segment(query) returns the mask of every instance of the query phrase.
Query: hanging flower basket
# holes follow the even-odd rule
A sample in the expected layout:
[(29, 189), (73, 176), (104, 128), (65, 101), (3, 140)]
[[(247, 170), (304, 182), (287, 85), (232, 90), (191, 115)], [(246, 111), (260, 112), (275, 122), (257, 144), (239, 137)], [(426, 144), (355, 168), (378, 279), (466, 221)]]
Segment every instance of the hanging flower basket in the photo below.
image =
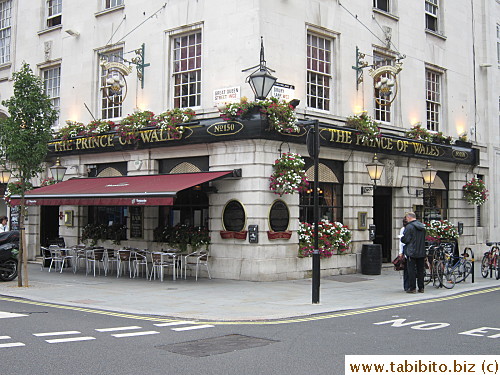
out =
[(373, 139), (381, 137), (381, 133), (379, 128), (376, 122), (374, 122), (372, 118), (365, 113), (361, 113), (363, 114), (347, 117), (346, 126), (357, 130), (357, 134), (362, 135), (369, 139)]
[(432, 220), (425, 224), (426, 230), (426, 240), (435, 242), (448, 241), (458, 239), (459, 235), (457, 228), (450, 221), (446, 220)]
[(306, 190), (308, 185), (304, 168), (305, 162), (299, 154), (289, 152), (284, 154), (274, 162), (274, 172), (270, 178), (270, 189), (281, 196), (285, 194), (292, 194), (296, 192), (301, 192)]
[(464, 198), (469, 204), (473, 205), (477, 205), (479, 206), (485, 203), (488, 198), (488, 191), (486, 188), (483, 180), (475, 178), (473, 178), (463, 186), (464, 194)]
[[(325, 258), (330, 257), (334, 254), (343, 254), (348, 252), (351, 242), (352, 234), (348, 227), (339, 222), (331, 222), (323, 218), (318, 224), (318, 245), (321, 257)], [(299, 257), (308, 257), (313, 254), (314, 246), (314, 225), (306, 222), (300, 222), (298, 232), (299, 240)]]

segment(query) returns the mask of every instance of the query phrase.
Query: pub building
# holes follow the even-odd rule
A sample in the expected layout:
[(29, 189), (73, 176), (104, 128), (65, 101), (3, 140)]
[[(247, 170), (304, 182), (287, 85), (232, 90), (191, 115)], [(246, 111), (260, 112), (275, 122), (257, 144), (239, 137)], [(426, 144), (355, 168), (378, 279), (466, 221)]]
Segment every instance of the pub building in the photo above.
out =
[[(154, 251), (171, 247), (167, 240), (179, 226), (209, 231), (210, 273), (215, 278), (263, 281), (307, 278), (311, 276), (311, 257), (299, 257), (298, 222), (313, 222), (313, 193), (319, 194), (319, 217), (347, 225), (353, 236), (348, 252), (321, 259), (321, 276), (360, 272), (363, 245), (380, 244), (384, 263), (397, 256), (403, 213), (413, 209), (421, 220), (446, 219), (463, 230), (458, 244), (478, 249), (499, 230), (493, 214), (498, 211), (497, 189), (500, 184), (498, 169), (498, 71), (486, 57), (497, 56), (495, 24), (489, 21), (498, 4), (484, 4), (471, 10), (472, 2), (459, 0), (460, 6), (443, 8), (440, 0), (430, 9), (417, 2), (351, 0), (348, 4), (329, 1), (236, 2), (229, 0), (158, 2), (122, 1), (64, 2), (64, 7), (43, 9), (49, 2), (0, 1), (7, 11), (0, 13), (0, 21), (9, 36), (0, 52), (0, 100), (13, 96), (13, 75), (25, 60), (42, 79), (46, 93), (60, 113), (53, 130), (57, 133), (71, 124), (113, 121), (123, 127), (129, 115), (150, 110), (156, 114), (189, 108), (197, 114), (171, 128), (145, 123), (132, 130), (59, 134), (50, 144), (43, 172), (31, 182), (36, 188), (27, 193), (26, 235), (29, 259), (38, 258), (41, 246), (63, 242), (68, 248), (99, 236), (88, 229), (104, 226), (109, 233), (97, 243), (108, 248), (129, 247)], [(309, 188), (294, 194), (277, 195), (269, 188), (274, 162), (287, 151), (303, 156)], [(293, 132), (277, 130), (258, 106), (243, 115), (220, 116), (231, 103), (260, 99), (274, 97), (293, 106), (298, 120)], [(491, 198), (482, 206), (470, 205), (464, 198), (463, 185), (473, 177), (484, 178)], [(419, 122), (424, 130), (458, 139), (466, 132), (471, 143), (443, 144), (410, 139), (407, 134)], [(349, 126), (349, 118), (365, 111), (381, 128), (381, 137), (369, 137)], [(317, 119), (320, 139), (318, 174), (308, 151), (307, 134)], [(252, 78), (271, 78), (266, 94), (259, 94), (248, 85)], [(19, 227), (19, 205), (0, 209), (8, 213), (12, 229)], [(59, 182), (44, 187), (43, 181), (53, 176)], [(0, 117), (9, 116), (6, 108), (0, 105)]]
[[(170, 137), (167, 131), (146, 129), (140, 131), (136, 141), (125, 140), (117, 134), (52, 141), (49, 146), (52, 163), (66, 167), (66, 174), (63, 182), (27, 192), (29, 244), (46, 245), (62, 236), (67, 247), (80, 243), (83, 227), (89, 223), (121, 225), (125, 227), (120, 245), (155, 250), (169, 246), (154, 241), (154, 228), (179, 224), (210, 229), (211, 273), (213, 277), (252, 280), (275, 280), (308, 277), (311, 269), (311, 258), (298, 258), (298, 220), (312, 222), (314, 169), (312, 159), (307, 156), (306, 135), (311, 121), (298, 120), (299, 131), (291, 134), (270, 130), (267, 117), (257, 109), (249, 115), (235, 121), (225, 121), (220, 118), (205, 119), (184, 124), (186, 129), (180, 138)], [(450, 219), (449, 212), (455, 212), (455, 220), (462, 220), (459, 211), (465, 211), (462, 200), (450, 200), (461, 188), (463, 175), (479, 161), (478, 149), (420, 142), (389, 133), (371, 140), (344, 125), (321, 123), (319, 127), (320, 132), (319, 187), (320, 217), (345, 223), (353, 232), (353, 242), (349, 253), (322, 259), (322, 274), (355, 273), (360, 267), (361, 246), (369, 242), (369, 226), (375, 225), (373, 243), (381, 244), (383, 261), (389, 262), (395, 255), (399, 222), (405, 211), (413, 209), (422, 220)], [(269, 179), (274, 161), (280, 153), (289, 150), (304, 155), (306, 174), (311, 187), (303, 193), (278, 196), (269, 189)], [(374, 187), (365, 167), (375, 155), (384, 168), (381, 178)], [(422, 173), (430, 163), (436, 171), (435, 179), (431, 186), (423, 186)], [(108, 240), (105, 245), (119, 248)]]

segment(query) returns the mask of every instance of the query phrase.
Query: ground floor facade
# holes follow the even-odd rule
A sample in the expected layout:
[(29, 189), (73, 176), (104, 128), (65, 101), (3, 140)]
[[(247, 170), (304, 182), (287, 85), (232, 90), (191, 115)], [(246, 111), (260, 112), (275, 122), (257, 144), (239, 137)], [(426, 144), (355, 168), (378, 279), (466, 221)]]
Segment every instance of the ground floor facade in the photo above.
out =
[[(263, 281), (306, 278), (311, 276), (312, 259), (299, 257), (299, 241), (297, 233), (300, 221), (311, 221), (312, 189), (304, 193), (277, 195), (268, 187), (274, 161), (284, 152), (295, 152), (305, 157), (307, 180), (314, 181), (313, 161), (308, 156), (305, 127), (302, 133), (284, 134), (269, 130), (266, 118), (257, 113), (250, 118), (224, 122), (217, 118), (204, 120), (188, 126), (189, 132), (180, 140), (173, 140), (161, 133), (152, 132), (142, 135), (136, 144), (124, 142), (112, 134), (101, 140), (59, 140), (50, 145), (51, 152), (47, 167), (51, 166), (57, 157), (66, 169), (65, 181), (72, 178), (157, 175), (230, 171), (238, 171), (225, 178), (210, 180), (176, 192), (170, 205), (149, 205), (134, 201), (132, 205), (106, 207), (52, 202), (47, 206), (42, 199), (28, 199), (28, 209), (25, 223), (29, 258), (38, 256), (40, 247), (62, 237), (66, 246), (80, 245), (85, 227), (90, 223), (119, 224), (124, 227), (119, 245), (108, 240), (99, 242), (104, 246), (118, 248), (123, 246), (153, 250), (168, 248), (168, 243), (158, 241), (158, 228), (182, 225), (207, 228), (210, 234), (210, 261), (212, 277), (218, 278)], [(459, 241), (460, 247), (484, 243), (489, 234), (484, 209), (469, 205), (463, 198), (463, 186), (467, 180), (476, 175), (488, 178), (488, 168), (481, 167), (480, 152), (469, 145), (459, 146), (423, 144), (389, 134), (374, 142), (363, 140), (353, 131), (341, 126), (320, 123), (321, 145), (319, 164), (320, 217), (333, 221), (340, 221), (353, 232), (350, 251), (321, 260), (322, 276), (359, 272), (363, 244), (381, 244), (383, 261), (388, 262), (397, 255), (402, 217), (406, 211), (415, 211), (422, 220), (445, 219), (464, 229)], [(375, 189), (366, 169), (375, 152), (385, 169)], [(438, 172), (436, 180), (430, 189), (422, 184), (421, 172), (429, 161)]]

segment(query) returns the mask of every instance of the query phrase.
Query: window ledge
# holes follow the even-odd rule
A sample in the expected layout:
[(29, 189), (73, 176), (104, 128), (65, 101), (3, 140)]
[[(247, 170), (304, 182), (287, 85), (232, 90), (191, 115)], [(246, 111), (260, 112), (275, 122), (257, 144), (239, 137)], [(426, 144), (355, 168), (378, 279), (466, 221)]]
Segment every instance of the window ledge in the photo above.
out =
[(62, 24), (58, 25), (53, 27), (42, 30), (37, 33), (39, 36), (44, 34), (49, 33), (56, 30), (61, 30), (62, 28)]
[(434, 36), (443, 40), (447, 40), (447, 37), (444, 35), (440, 33), (433, 31), (429, 29), (425, 29), (425, 32), (430, 35)]
[(12, 63), (11, 62), (7, 62), (7, 63), (0, 64), (0, 71), (6, 70), (11, 68)]
[(125, 5), (120, 5), (115, 7), (114, 7), (103, 10), (96, 13), (95, 12), (95, 17), (99, 17), (107, 14), (122, 10), (125, 8)]
[(387, 17), (396, 21), (399, 21), (399, 17), (395, 15), (388, 12), (386, 12), (377, 8), (373, 8), (373, 12), (381, 15)]

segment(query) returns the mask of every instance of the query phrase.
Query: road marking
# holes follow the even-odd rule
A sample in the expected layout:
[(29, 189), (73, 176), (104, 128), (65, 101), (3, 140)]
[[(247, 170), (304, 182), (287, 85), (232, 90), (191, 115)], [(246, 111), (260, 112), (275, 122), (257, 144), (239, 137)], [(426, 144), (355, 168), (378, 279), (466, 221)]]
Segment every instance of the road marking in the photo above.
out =
[(38, 333), (32, 334), (35, 336), (40, 337), (49, 336), (68, 335), (79, 334), (82, 332), (76, 331), (62, 331), (60, 332), (54, 332)]
[(143, 327), (137, 326), (130, 326), (126, 327), (121, 327), (109, 328), (95, 329), (96, 331), (101, 332), (108, 332), (119, 331), (136, 329), (140, 329)]
[(140, 332), (136, 332), (117, 334), (113, 334), (111, 335), (117, 338), (128, 337), (138, 336), (149, 335), (158, 334), (161, 332), (155, 331), (144, 331)]
[(60, 343), (71, 342), (82, 341), (95, 340), (95, 337), (75, 337), (71, 338), (54, 339), (44, 340), (48, 343)]
[(214, 327), (214, 325), (194, 325), (196, 326), (192, 326), (177, 328), (172, 328), (173, 331), (177, 331), (177, 332), (181, 331), (194, 330), (198, 329), (209, 328)]
[(20, 342), (13, 342), (15, 343), (1, 344), (0, 343), (0, 348), (4, 348), (15, 347), (25, 346), (25, 344)]
[[(370, 308), (320, 314), (309, 316), (284, 319), (256, 321), (245, 321), (239, 320), (229, 321), (209, 321), (203, 322), (204, 324), (223, 325), (273, 325), (305, 322), (344, 317), (389, 310), (398, 308), (438, 302), (450, 301), (476, 295), (500, 291), (500, 287), (488, 287), (488, 288), (461, 293), (454, 294), (449, 296), (401, 303)], [(53, 303), (47, 303), (28, 300), (12, 297), (5, 297), (1, 296), (0, 301), (4, 301), (28, 304), (45, 307), (75, 311), (138, 320), (158, 322), (175, 322), (179, 320), (173, 319), (138, 315), (121, 313), (110, 311), (71, 306)]]
[(161, 327), (172, 326), (188, 324), (193, 324), (196, 322), (192, 321), (178, 321), (174, 322), (164, 323), (153, 324), (156, 326)]
[(14, 313), (4, 312), (0, 311), (0, 319), (5, 318), (9, 318), (24, 317), (29, 315), (23, 314)]
[(11, 337), (9, 336), (0, 336), (0, 340), (7, 339), (11, 339)]

